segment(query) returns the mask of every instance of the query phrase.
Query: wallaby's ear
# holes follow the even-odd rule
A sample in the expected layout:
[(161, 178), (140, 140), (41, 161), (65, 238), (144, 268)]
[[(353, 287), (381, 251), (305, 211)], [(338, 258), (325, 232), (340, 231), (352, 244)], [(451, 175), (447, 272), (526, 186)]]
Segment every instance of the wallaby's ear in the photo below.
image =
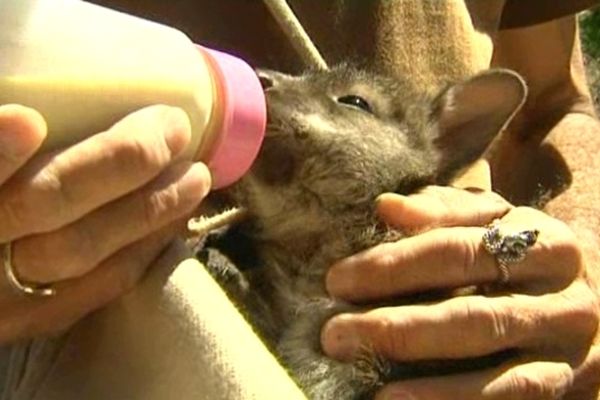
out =
[(505, 127), (524, 102), (527, 94), (527, 89), (524, 80), (517, 74), (509, 70), (495, 69), (478, 74), (464, 82), (451, 86), (439, 95), (435, 101), (433, 118), (438, 121), (438, 128), (434, 138), (434, 144), (439, 150), (441, 154), (441, 163), (438, 177), (442, 180), (448, 179), (460, 169), (466, 166), (480, 157), (500, 131)]

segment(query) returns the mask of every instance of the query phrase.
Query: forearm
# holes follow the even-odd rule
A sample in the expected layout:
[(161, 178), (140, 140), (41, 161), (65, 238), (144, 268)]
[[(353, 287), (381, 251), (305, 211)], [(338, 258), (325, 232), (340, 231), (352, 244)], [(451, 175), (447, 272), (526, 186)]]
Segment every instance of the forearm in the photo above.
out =
[(494, 64), (516, 70), (524, 76), (530, 87), (529, 98), (522, 111), (511, 125), (491, 156), (493, 187), (514, 203), (542, 207), (549, 213), (569, 224), (579, 237), (590, 267), (590, 275), (600, 282), (599, 250), (600, 194), (600, 124), (596, 118), (586, 82), (581, 50), (578, 39), (575, 17), (567, 17), (560, 20), (523, 29), (504, 31), (498, 36)]
[[(494, 188), (515, 204), (539, 207), (568, 224), (577, 236), (579, 247), (584, 258), (586, 275), (591, 286), (600, 294), (600, 124), (595, 115), (585, 80), (581, 51), (578, 43), (575, 19), (572, 17), (528, 28), (503, 32), (498, 39), (494, 64), (517, 70), (526, 78), (530, 88), (529, 100), (490, 155)], [(600, 346), (594, 346), (583, 362), (573, 365), (576, 369), (575, 381), (567, 399), (597, 399), (600, 383)], [(596, 343), (600, 345), (600, 335), (596, 335)]]
[(570, 172), (571, 182), (566, 190), (548, 202), (545, 208), (548, 213), (564, 221), (574, 230), (578, 237), (585, 257), (589, 275), (596, 287), (600, 287), (600, 138), (600, 124), (595, 117), (581, 113), (573, 113), (566, 116), (549, 134), (545, 142), (559, 150)]
[[(554, 198), (546, 205), (546, 211), (567, 223), (578, 237), (586, 264), (586, 272), (589, 284), (600, 294), (600, 156), (600, 124), (594, 116), (582, 113), (570, 113), (548, 134), (546, 142), (560, 150), (571, 174), (571, 182), (567, 190)], [(590, 364), (587, 371), (583, 372), (579, 378), (580, 383), (574, 386), (582, 391), (571, 394), (572, 399), (600, 398), (597, 388), (600, 384), (597, 362)], [(600, 331), (595, 338), (596, 349), (600, 346)]]
[[(593, 115), (581, 112), (568, 112), (552, 126), (527, 139), (520, 138), (517, 132), (513, 132), (503, 140), (491, 160), (494, 179), (494, 187), (515, 204), (536, 205), (542, 206), (546, 212), (568, 224), (575, 233), (582, 253), (585, 267), (584, 271), (590, 285), (600, 297), (600, 240), (599, 236), (600, 216), (600, 156), (600, 123)], [(600, 334), (596, 333), (595, 345), (582, 363), (578, 362), (573, 365), (577, 369), (573, 389), (565, 399), (589, 400), (598, 398), (598, 389), (600, 385)]]

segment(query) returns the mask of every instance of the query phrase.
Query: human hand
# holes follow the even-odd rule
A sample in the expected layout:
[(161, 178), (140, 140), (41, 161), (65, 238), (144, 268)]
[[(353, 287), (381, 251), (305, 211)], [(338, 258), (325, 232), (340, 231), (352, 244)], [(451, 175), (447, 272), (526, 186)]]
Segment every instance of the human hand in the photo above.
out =
[(130, 289), (139, 279), (147, 267), (176, 234), (183, 218), (195, 208), (210, 188), (210, 175), (205, 164), (176, 160), (190, 139), (190, 125), (186, 114), (178, 109), (165, 106), (152, 106), (131, 114), (106, 131), (95, 135), (66, 149), (43, 155), (35, 155), (46, 134), (46, 126), (43, 118), (35, 110), (15, 105), (0, 106), (0, 243), (11, 243), (13, 268), (21, 281), (35, 283), (51, 283), (57, 294), (48, 298), (20, 296), (9, 286), (4, 273), (0, 278), (0, 343), (55, 332), (67, 327), (89, 312), (104, 305)]
[(539, 238), (523, 262), (509, 265), (510, 282), (488, 297), (479, 295), (456, 297), (435, 304), (377, 308), (363, 313), (338, 315), (327, 322), (322, 331), (322, 347), (329, 356), (345, 361), (352, 360), (362, 346), (369, 346), (384, 357), (401, 362), (440, 359), (462, 359), (486, 355), (509, 349), (517, 349), (521, 357), (497, 368), (456, 375), (408, 380), (387, 385), (377, 394), (377, 399), (487, 399), (554, 399), (566, 394), (566, 398), (596, 398), (600, 381), (600, 351), (590, 347), (598, 325), (598, 299), (584, 278), (584, 260), (576, 238), (566, 225), (537, 210), (521, 207), (515, 208), (491, 192), (472, 192), (450, 188), (432, 187), (409, 197), (387, 194), (380, 198), (377, 211), (386, 223), (403, 230), (424, 232), (395, 243), (386, 243), (341, 261), (330, 268), (327, 278), (328, 291), (334, 296), (352, 302), (365, 302), (409, 295), (434, 289), (458, 288), (473, 285), (491, 285), (499, 281), (497, 261), (482, 246), (483, 226), (501, 217), (501, 228), (507, 231), (540, 230)]

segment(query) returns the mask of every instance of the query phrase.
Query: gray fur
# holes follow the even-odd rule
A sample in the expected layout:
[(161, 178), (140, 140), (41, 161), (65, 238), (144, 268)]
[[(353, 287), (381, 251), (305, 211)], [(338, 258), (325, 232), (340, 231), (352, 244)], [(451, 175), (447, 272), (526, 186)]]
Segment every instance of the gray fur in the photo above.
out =
[[(230, 293), (311, 399), (355, 399), (368, 395), (390, 378), (391, 364), (366, 349), (363, 356), (352, 365), (332, 360), (323, 355), (319, 340), (322, 323), (339, 312), (357, 310), (356, 306), (330, 299), (325, 290), (324, 275), (333, 262), (393, 237), (401, 237), (378, 224), (374, 212), (374, 199), (383, 192), (411, 193), (428, 184), (445, 184), (461, 168), (480, 156), (522, 103), (525, 95), (524, 83), (516, 74), (500, 70), (484, 73), (464, 83), (451, 86), (434, 97), (420, 92), (406, 82), (340, 66), (328, 72), (312, 72), (296, 78), (266, 70), (260, 73), (265, 83), (269, 117), (267, 136), (259, 157), (249, 174), (233, 187), (224, 193), (228, 200), (249, 210), (251, 218), (235, 231), (249, 243), (252, 250), (252, 268), (232, 255), (230, 268), (244, 278), (224, 281)], [(474, 113), (473, 106), (486, 100), (473, 98), (482, 88), (506, 99)], [(350, 94), (361, 96), (368, 101), (374, 113), (338, 102), (339, 98)]]

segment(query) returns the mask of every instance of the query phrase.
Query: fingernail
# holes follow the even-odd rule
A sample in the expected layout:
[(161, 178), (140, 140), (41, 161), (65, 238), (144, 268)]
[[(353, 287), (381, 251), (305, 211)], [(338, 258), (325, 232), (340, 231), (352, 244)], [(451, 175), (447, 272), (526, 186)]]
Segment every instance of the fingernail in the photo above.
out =
[(46, 124), (40, 113), (30, 108), (13, 104), (0, 106), (0, 153), (11, 159), (22, 159), (31, 155), (38, 149), (46, 136), (47, 131)]
[(192, 164), (180, 179), (178, 183), (178, 190), (183, 200), (196, 203), (205, 197), (210, 190), (211, 184), (211, 176), (206, 164), (199, 162), (197, 162)]
[(25, 155), (27, 151), (26, 144), (19, 140), (13, 132), (7, 131), (0, 131), (0, 155), (11, 160), (15, 160), (20, 158)]
[(167, 107), (164, 113), (165, 135), (165, 139), (169, 148), (174, 155), (180, 154), (187, 146), (191, 138), (191, 125), (189, 117), (185, 111), (177, 107)]
[(329, 356), (342, 361), (351, 361), (360, 348), (361, 344), (361, 340), (352, 323), (352, 316), (349, 314), (339, 314), (328, 321), (324, 326), (321, 333), (321, 340), (324, 352)]
[(376, 198), (375, 201), (376, 208), (378, 209), (383, 206), (385, 208), (392, 203), (395, 207), (401, 205), (408, 197), (399, 194), (391, 193), (383, 193)]
[(401, 200), (406, 198), (408, 197), (397, 193), (390, 192), (386, 192), (379, 195), (376, 199), (376, 203), (382, 201), (397, 200)]
[(397, 223), (405, 207), (406, 202), (411, 200), (407, 196), (391, 193), (384, 193), (376, 198), (375, 204), (377, 215), (386, 222), (390, 223), (393, 225)]
[(23, 128), (18, 126), (13, 129), (4, 129), (0, 128), (0, 154), (11, 160), (19, 160), (31, 154), (40, 144), (35, 142), (36, 138), (26, 132), (23, 132)]

